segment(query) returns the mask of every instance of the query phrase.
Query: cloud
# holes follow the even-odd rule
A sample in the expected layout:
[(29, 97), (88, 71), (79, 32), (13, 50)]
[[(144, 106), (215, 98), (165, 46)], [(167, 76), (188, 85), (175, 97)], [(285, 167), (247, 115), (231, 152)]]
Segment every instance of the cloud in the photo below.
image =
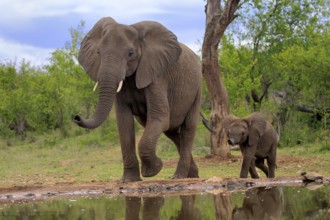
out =
[(145, 0), (132, 0), (118, 1), (100, 0), (96, 1), (84, 0), (58, 0), (54, 1), (36, 0), (0, 0), (0, 12), (1, 16), (0, 23), (0, 62), (7, 60), (19, 60), (24, 59), (31, 62), (34, 65), (40, 65), (47, 62), (51, 52), (58, 48), (63, 47), (65, 42), (71, 39), (67, 29), (77, 26), (82, 19), (86, 22), (85, 31), (87, 32), (101, 17), (110, 16), (114, 18), (118, 23), (131, 24), (144, 20), (152, 20), (159, 21), (175, 33), (180, 41), (191, 47), (194, 51), (198, 51), (197, 41), (201, 40), (204, 30), (204, 8), (205, 2), (201, 0), (169, 0), (165, 1)]
[(96, 15), (99, 14), (109, 14), (111, 11), (113, 17), (128, 17), (139, 15), (164, 13), (168, 12), (166, 8), (183, 8), (199, 7), (203, 8), (204, 2), (200, 0), (179, 0), (181, 1), (173, 0), (162, 1), (148, 0), (138, 0), (140, 1), (133, 0), (117, 1), (101, 0), (97, 1), (79, 0), (58, 0), (54, 1), (36, 0), (2, 0), (0, 3), (1, 23), (5, 23), (9, 21), (17, 21), (26, 22), (35, 18), (53, 16), (63, 16), (72, 13)]
[(49, 49), (34, 47), (35, 46), (21, 44), (16, 42), (8, 41), (4, 39), (0, 38), (0, 62), (12, 62), (14, 61), (19, 62), (24, 59), (25, 60), (30, 62), (34, 65), (41, 66), (47, 63), (48, 63), (48, 59), (51, 57), (51, 53), (55, 50), (50, 48)]

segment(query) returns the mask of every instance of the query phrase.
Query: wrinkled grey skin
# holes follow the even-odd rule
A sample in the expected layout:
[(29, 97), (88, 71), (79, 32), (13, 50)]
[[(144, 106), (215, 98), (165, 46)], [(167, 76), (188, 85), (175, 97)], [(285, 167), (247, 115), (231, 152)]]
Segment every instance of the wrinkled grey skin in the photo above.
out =
[[(82, 42), (78, 58), (80, 63), (91, 78), (99, 83), (99, 100), (94, 114), (88, 119), (83, 119), (78, 115), (72, 120), (80, 126), (86, 128), (95, 128), (105, 121), (115, 101), (117, 123), (120, 139), (124, 168), (122, 182), (141, 181), (139, 164), (136, 153), (134, 118), (145, 128), (142, 136), (138, 144), (138, 153), (141, 160), (141, 168), (142, 176), (149, 177), (156, 175), (162, 169), (162, 160), (156, 156), (156, 144), (159, 137), (162, 132), (174, 142), (178, 150), (180, 157), (173, 178), (198, 177), (198, 169), (191, 155), (192, 145), (199, 116), (201, 89), (201, 68), (199, 59), (189, 48), (178, 42), (176, 36), (162, 25), (156, 22), (146, 21), (130, 25), (119, 24), (109, 16), (98, 21)], [(120, 80), (124, 80), (123, 87), (120, 93), (116, 92)]]
[[(260, 178), (256, 171), (255, 166), (259, 168), (265, 173), (268, 178), (275, 178), (276, 158), (276, 150), (279, 139), (279, 137), (277, 133), (271, 124), (264, 119), (260, 113), (254, 113), (241, 119), (231, 115), (227, 117), (224, 121), (223, 126), (227, 134), (228, 140), (229, 145), (239, 145), (241, 151), (243, 156), (243, 161), (240, 174), (240, 178), (247, 178), (248, 172), (250, 172), (252, 178)], [(268, 167), (263, 163), (266, 158)]]
[(232, 220), (268, 220), (270, 219), (275, 220), (280, 219), (284, 209), (284, 200), (283, 189), (280, 187), (272, 187), (268, 188), (264, 187), (257, 188), (253, 188), (247, 191), (246, 191), (242, 207), (233, 209)]

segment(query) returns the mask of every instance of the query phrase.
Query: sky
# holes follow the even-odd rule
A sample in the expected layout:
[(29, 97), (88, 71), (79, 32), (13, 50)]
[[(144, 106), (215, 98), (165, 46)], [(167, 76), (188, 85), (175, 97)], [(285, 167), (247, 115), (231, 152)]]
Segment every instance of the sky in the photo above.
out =
[(19, 62), (23, 59), (36, 66), (41, 66), (47, 64), (52, 52), (57, 49), (64, 47), (65, 43), (70, 40), (69, 28), (77, 28), (81, 20), (85, 21), (85, 28), (86, 34), (101, 17), (111, 17), (119, 23), (126, 24), (132, 24), (146, 20), (158, 21), (168, 28), (177, 36), (179, 41), (185, 44), (197, 52), (201, 47), (205, 26), (204, 0), (95, 0), (0, 0), (0, 63), (10, 61)]

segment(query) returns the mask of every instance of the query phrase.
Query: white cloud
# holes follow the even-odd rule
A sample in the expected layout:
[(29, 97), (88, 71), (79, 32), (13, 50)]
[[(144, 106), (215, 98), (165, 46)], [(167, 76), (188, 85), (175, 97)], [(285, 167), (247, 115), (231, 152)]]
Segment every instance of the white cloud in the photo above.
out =
[(55, 49), (48, 49), (35, 47), (30, 45), (26, 45), (18, 43), (5, 40), (1, 38), (0, 39), (0, 62), (12, 61), (16, 61), (19, 62), (24, 59), (30, 62), (34, 65), (41, 66), (47, 63), (48, 63), (48, 60), (51, 56), (51, 52), (55, 51), (53, 50)]
[[(56, 49), (39, 47), (38, 39), (42, 39), (47, 39), (49, 33), (54, 33), (54, 38), (49, 39), (49, 41), (56, 42), (64, 42), (62, 30), (66, 30), (80, 20), (86, 21), (86, 32), (100, 18), (104, 16), (111, 16), (120, 23), (129, 24), (144, 20), (154, 20), (155, 17), (165, 25), (170, 25), (171, 30), (178, 36), (180, 41), (185, 43), (196, 52), (201, 48), (196, 43), (201, 37), (203, 31), (195, 30), (189, 30), (188, 26), (197, 25), (190, 18), (196, 17), (194, 13), (203, 13), (205, 2), (201, 0), (169, 0), (165, 1), (157, 0), (125, 0), (121, 1), (107, 0), (100, 0), (96, 1), (86, 0), (58, 0), (54, 1), (38, 0), (0, 0), (0, 15), (1, 13), (0, 25), (0, 62), (6, 60), (18, 60), (24, 59), (31, 62), (34, 65), (40, 65), (47, 63), (47, 59), (51, 56), (50, 53)], [(25, 37), (30, 38), (31, 45), (23, 44), (18, 42)], [(185, 17), (186, 27), (179, 26), (181, 17)], [(45, 40), (42, 42), (52, 47), (59, 44), (45, 43)]]
[(1, 23), (12, 21), (26, 21), (30, 19), (48, 16), (62, 16), (71, 13), (80, 13), (85, 14), (89, 13), (94, 15), (101, 14), (107, 14), (114, 17), (120, 16), (122, 17), (148, 13), (164, 13), (167, 11), (163, 8), (169, 7), (173, 8), (184, 7), (190, 7), (197, 6), (202, 8), (206, 2), (199, 0), (169, 0), (165, 1), (145, 0), (138, 0), (140, 1), (132, 0), (119, 1), (103, 0), (96, 1), (82, 0), (58, 0), (54, 1), (36, 0), (1, 0), (0, 5)]

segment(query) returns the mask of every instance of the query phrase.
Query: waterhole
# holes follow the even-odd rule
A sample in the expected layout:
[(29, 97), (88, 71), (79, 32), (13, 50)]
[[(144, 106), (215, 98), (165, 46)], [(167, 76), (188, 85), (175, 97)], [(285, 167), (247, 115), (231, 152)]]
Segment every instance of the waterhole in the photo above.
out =
[(75, 196), (51, 200), (39, 201), (30, 201), (26, 203), (22, 203), (4, 204), (0, 205), (0, 219), (20, 219), (24, 220), (31, 219), (82, 219), (80, 220), (89, 219), (105, 220), (112, 219), (126, 219), (130, 220), (139, 219), (162, 219), (166, 220), (173, 219), (185, 219), (189, 220), (206, 219), (228, 219), (232, 220), (245, 219), (330, 219), (330, 185), (325, 185), (311, 189), (302, 186), (288, 187), (284, 186), (262, 187), (256, 187), (245, 190), (237, 191), (213, 191), (194, 194), (174, 195), (167, 195), (164, 193), (157, 195), (149, 195), (126, 196), (122, 195), (116, 196), (99, 195), (95, 196), (88, 195), (80, 196)]

